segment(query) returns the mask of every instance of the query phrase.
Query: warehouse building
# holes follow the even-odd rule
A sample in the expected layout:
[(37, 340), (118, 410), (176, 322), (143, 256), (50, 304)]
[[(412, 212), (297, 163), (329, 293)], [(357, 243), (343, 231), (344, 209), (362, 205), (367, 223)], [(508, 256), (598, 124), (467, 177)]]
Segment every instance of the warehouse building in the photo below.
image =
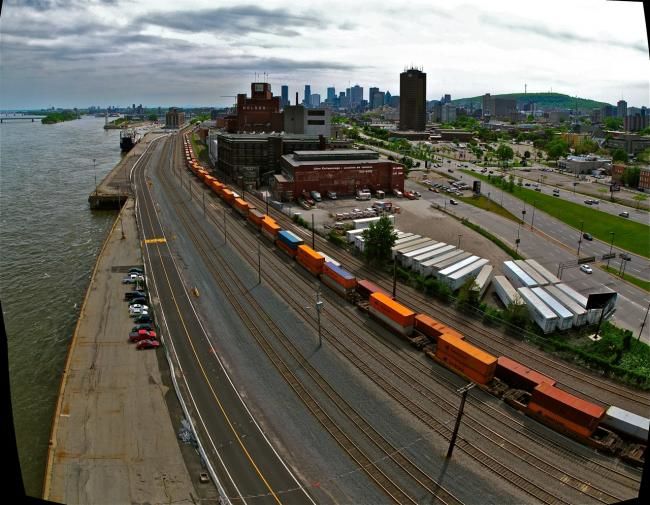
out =
[(336, 150), (321, 151), (305, 150), (283, 155), (280, 160), (281, 173), (274, 176), (271, 180), (271, 191), (275, 199), (283, 201), (291, 201), (303, 192), (317, 191), (324, 195), (329, 190), (341, 195), (352, 195), (361, 189), (391, 191), (395, 189), (404, 190), (404, 168), (401, 164), (380, 158), (376, 152), (370, 150), (338, 149)]

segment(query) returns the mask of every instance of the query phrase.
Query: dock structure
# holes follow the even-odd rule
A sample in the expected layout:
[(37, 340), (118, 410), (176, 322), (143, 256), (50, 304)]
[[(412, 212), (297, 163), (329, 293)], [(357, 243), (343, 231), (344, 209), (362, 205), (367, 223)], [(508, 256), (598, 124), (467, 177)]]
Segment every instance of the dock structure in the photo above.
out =
[[(132, 194), (129, 182), (129, 175), (135, 163), (144, 152), (151, 141), (161, 135), (160, 133), (149, 133), (126, 154), (104, 178), (91, 193), (88, 198), (89, 203), (91, 210), (103, 210), (120, 209)], [(116, 150), (120, 147), (116, 145)]]

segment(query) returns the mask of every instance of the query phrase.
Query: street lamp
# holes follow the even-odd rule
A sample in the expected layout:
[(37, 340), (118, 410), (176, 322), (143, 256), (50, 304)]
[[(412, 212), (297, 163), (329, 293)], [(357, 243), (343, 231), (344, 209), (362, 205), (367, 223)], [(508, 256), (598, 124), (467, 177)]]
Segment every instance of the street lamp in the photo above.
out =
[(458, 244), (457, 248), (460, 249), (460, 243), (462, 235), (463, 234), (459, 234), (458, 237)]
[(531, 230), (535, 229), (534, 228), (534, 221), (536, 206), (535, 207), (536, 201), (533, 201), (533, 211), (531, 219)]
[[(317, 313), (318, 334), (319, 338), (319, 347), (323, 346), (322, 345), (321, 319), (320, 316), (324, 303), (320, 298), (321, 293), (320, 292), (320, 286), (316, 293), (316, 302), (315, 306)], [(305, 307), (306, 309), (310, 309), (312, 307)]]
[(582, 238), (583, 233), (584, 221), (581, 221), (581, 226), (579, 236), (577, 252), (577, 256), (579, 257), (580, 250), (581, 246)]
[[(609, 232), (611, 236), (610, 248), (609, 255), (611, 256), (613, 248), (613, 244), (614, 240), (615, 232), (611, 231), (613, 232)], [(610, 261), (610, 257), (608, 257), (607, 262), (607, 268), (609, 268)]]

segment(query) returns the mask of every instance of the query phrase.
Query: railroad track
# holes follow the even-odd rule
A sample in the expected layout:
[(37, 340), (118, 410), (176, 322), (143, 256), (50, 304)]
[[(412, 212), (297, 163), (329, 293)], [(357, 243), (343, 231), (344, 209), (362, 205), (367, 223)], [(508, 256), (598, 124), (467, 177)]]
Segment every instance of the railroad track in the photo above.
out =
[[(324, 427), (359, 466), (387, 495), (397, 503), (418, 503), (415, 498), (396, 483), (379, 467), (377, 460), (370, 457), (344, 431), (341, 427), (308, 390), (306, 386), (292, 371), (297, 366), (290, 366), (275, 349), (264, 331), (253, 319), (238, 299), (238, 294), (246, 299), (248, 307), (254, 309), (256, 315), (261, 318), (294, 361), (303, 370), (308, 372), (309, 377), (347, 419), (353, 423), (359, 433), (382, 452), (382, 459), (391, 461), (402, 470), (403, 474), (408, 477), (428, 494), (445, 504), (461, 504), (463, 503), (437, 483), (380, 434), (337, 393), (306, 359), (281, 330), (263, 310), (249, 291), (241, 287), (239, 280), (228, 263), (221, 258), (217, 249), (208, 250), (206, 246), (211, 240), (191, 222), (192, 217), (185, 204), (177, 204), (178, 215), (197, 250), (239, 316), (274, 365), (303, 402)], [(162, 182), (167, 189), (173, 191), (169, 182)], [(232, 287), (239, 286), (239, 293)]]
[[(468, 340), (478, 344), (484, 349), (497, 355), (503, 354), (502, 350), (494, 345), (494, 343), (504, 346), (522, 356), (525, 363), (531, 358), (540, 364), (558, 371), (580, 381), (586, 382), (599, 390), (605, 390), (613, 394), (644, 406), (650, 407), (650, 394), (638, 393), (578, 370), (562, 361), (553, 359), (541, 352), (535, 350), (528, 346), (524, 349), (518, 349), (521, 345), (519, 341), (504, 337), (481, 326), (475, 321), (438, 303), (431, 298), (425, 297), (410, 287), (400, 285), (400, 299), (415, 311), (429, 313), (451, 327), (463, 333)], [(326, 239), (316, 235), (317, 249), (338, 258), (345, 256), (345, 263), (357, 276), (367, 278), (381, 285), (389, 291), (392, 289), (392, 278), (383, 272), (369, 269), (367, 265), (351, 254), (329, 243)], [(282, 222), (284, 228), (290, 229), (307, 241), (311, 241), (311, 233), (298, 226), (286, 215), (269, 207), (269, 212), (278, 222)], [(562, 382), (562, 386), (588, 397), (601, 404), (608, 404), (599, 397), (587, 393), (582, 389)], [(249, 195), (248, 199), (255, 202), (259, 208), (264, 208), (266, 203), (253, 195)], [(484, 337), (488, 341), (477, 338), (476, 335)]]

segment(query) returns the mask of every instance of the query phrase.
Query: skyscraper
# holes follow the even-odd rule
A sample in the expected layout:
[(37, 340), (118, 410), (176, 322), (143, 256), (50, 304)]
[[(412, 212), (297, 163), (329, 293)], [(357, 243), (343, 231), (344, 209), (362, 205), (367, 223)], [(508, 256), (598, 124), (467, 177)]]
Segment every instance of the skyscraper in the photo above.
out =
[(371, 87), (370, 89), (369, 87), (369, 96), (368, 101), (370, 108), (374, 108), (374, 97), (375, 93), (379, 92), (379, 88), (375, 87)]
[(624, 119), (627, 115), (627, 102), (623, 100), (621, 100), (617, 102), (617, 117)]
[(327, 90), (327, 102), (330, 103), (334, 103), (336, 99), (336, 94), (335, 87), (328, 87)]
[(320, 94), (312, 94), (310, 98), (310, 106), (313, 107), (320, 107), (321, 98)]
[(356, 85), (352, 87), (350, 91), (351, 99), (351, 103), (352, 107), (356, 107), (360, 105), (363, 100), (363, 87), (362, 87), (357, 84)]
[(310, 107), (311, 105), (310, 101), (311, 99), (311, 86), (309, 85), (305, 85), (304, 92), (304, 96), (303, 103), (306, 107)]
[(426, 123), (426, 74), (417, 69), (411, 68), (400, 74), (400, 129), (405, 130), (424, 131)]
[(282, 107), (286, 107), (289, 103), (288, 94), (288, 85), (282, 85), (281, 88), (281, 103)]

